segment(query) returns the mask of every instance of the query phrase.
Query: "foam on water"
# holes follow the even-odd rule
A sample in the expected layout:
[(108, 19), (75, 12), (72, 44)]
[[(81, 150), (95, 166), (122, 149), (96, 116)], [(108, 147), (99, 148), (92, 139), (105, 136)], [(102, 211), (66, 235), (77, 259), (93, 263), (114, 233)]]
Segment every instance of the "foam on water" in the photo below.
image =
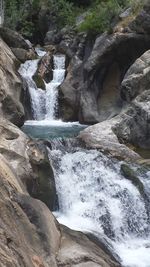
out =
[(121, 175), (120, 168), (120, 163), (114, 161), (95, 150), (87, 150), (79, 148), (70, 149), (70, 153), (64, 146), (64, 150), (59, 144), (54, 146), (52, 151), (49, 152), (49, 156), (52, 163), (54, 170), (59, 203), (59, 211), (55, 212), (55, 215), (60, 223), (64, 224), (73, 229), (78, 230), (91, 232), (99, 237), (107, 239), (108, 243), (112, 246), (114, 251), (121, 259), (123, 266), (128, 267), (150, 267), (150, 239), (148, 238), (149, 232), (149, 220), (144, 200), (137, 188), (128, 180)]
[(84, 126), (82, 125), (78, 122), (64, 122), (60, 120), (45, 120), (47, 119), (39, 121), (33, 120), (29, 120), (24, 123), (24, 125), (40, 126), (61, 126), (65, 127), (77, 125), (78, 126)]

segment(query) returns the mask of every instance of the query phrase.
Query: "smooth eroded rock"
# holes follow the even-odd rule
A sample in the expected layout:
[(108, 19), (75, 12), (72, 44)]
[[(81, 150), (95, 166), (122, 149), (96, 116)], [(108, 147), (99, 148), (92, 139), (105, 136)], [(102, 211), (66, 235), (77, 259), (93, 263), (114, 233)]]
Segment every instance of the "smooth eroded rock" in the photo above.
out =
[(12, 122), (17, 125), (21, 127), (24, 122), (24, 116), (25, 118), (24, 110), (23, 106), (20, 100), (23, 93), (23, 86), (22, 81), (19, 75), (16, 70), (16, 65), (17, 60), (8, 46), (0, 39), (0, 103), (1, 103), (0, 107), (0, 111), (1, 117), (4, 117)]

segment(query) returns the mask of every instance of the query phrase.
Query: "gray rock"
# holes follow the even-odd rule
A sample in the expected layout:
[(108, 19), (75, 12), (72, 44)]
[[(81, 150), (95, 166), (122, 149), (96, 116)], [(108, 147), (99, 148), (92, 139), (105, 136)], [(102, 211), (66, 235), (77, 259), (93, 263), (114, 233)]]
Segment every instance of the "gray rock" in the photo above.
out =
[(135, 98), (130, 107), (121, 115), (121, 119), (113, 128), (114, 131), (118, 138), (121, 142), (130, 143), (136, 146), (142, 147), (147, 149), (150, 148), (150, 90), (147, 90)]
[(130, 7), (128, 8), (123, 12), (119, 15), (119, 18), (123, 19), (131, 15), (132, 11), (132, 8)]
[(60, 42), (62, 38), (62, 37), (61, 33), (59, 33), (55, 30), (50, 30), (52, 31), (48, 31), (46, 34), (45, 40), (44, 41), (45, 45), (52, 45), (60, 43)]
[(15, 31), (12, 30), (8, 28), (1, 27), (0, 30), (0, 36), (5, 42), (9, 47), (16, 48), (21, 48), (26, 50), (30, 49), (30, 46), (26, 41), (20, 34)]
[(79, 105), (80, 89), (79, 91), (80, 83), (82, 80), (82, 61), (77, 57), (73, 57), (67, 70), (67, 75), (65, 81), (63, 82), (59, 88), (59, 112), (61, 117), (66, 121), (74, 121), (78, 120)]
[(123, 104), (123, 100), (120, 96), (120, 83), (126, 71), (135, 60), (146, 50), (150, 47), (149, 38), (145, 36), (137, 34), (127, 33), (126, 34), (120, 33), (110, 35), (104, 34), (97, 38), (94, 45), (92, 52), (90, 56), (84, 64), (83, 69), (83, 82), (80, 87), (81, 95), (79, 118), (81, 122), (91, 123), (105, 120), (111, 118), (120, 113)]
[(26, 50), (22, 48), (11, 48), (12, 51), (18, 60), (22, 63), (23, 63), (27, 60), (31, 60), (36, 58), (36, 55), (33, 49), (27, 50)]
[(9, 122), (5, 120), (0, 120), (0, 152), (5, 158), (9, 163), (14, 173), (18, 178), (23, 190), (29, 192), (31, 196), (35, 197), (41, 200), (52, 210), (54, 209), (57, 200), (56, 197), (56, 191), (54, 177), (53, 172), (48, 159), (47, 151), (45, 145), (41, 142), (35, 142), (31, 141), (24, 133), (15, 126)]
[(122, 82), (121, 87), (121, 94), (122, 98), (128, 102), (132, 101), (135, 97), (143, 91), (149, 89), (150, 79), (150, 50), (147, 50), (142, 56), (136, 60), (134, 64), (130, 67), (125, 76)]
[(140, 157), (140, 156), (130, 149), (125, 145), (120, 143), (116, 135), (113, 130), (116, 125), (120, 121), (120, 117), (116, 116), (115, 118), (108, 120), (102, 122), (89, 127), (84, 130), (80, 132), (78, 138), (85, 142), (86, 146), (90, 148), (95, 148), (100, 149), (103, 153), (108, 153), (114, 157), (128, 161), (132, 161), (134, 162), (141, 158)]
[(1, 117), (4, 117), (12, 122), (17, 125), (21, 127), (24, 122), (24, 119), (25, 115), (23, 106), (20, 100), (21, 99), (21, 95), (23, 95), (23, 86), (22, 81), (19, 75), (16, 71), (16, 64), (18, 64), (18, 62), (16, 58), (8, 46), (0, 39), (0, 92), (0, 111)]
[(146, 3), (144, 7), (140, 12), (136, 18), (129, 24), (129, 26), (131, 30), (136, 32), (139, 33), (150, 34), (150, 3), (149, 1), (145, 1)]
[[(38, 67), (36, 72), (33, 77), (33, 78), (36, 83), (38, 88), (40, 88), (45, 89), (45, 85), (43, 81), (44, 80), (48, 83), (52, 80), (53, 76), (53, 55), (54, 51), (52, 50), (53, 51), (48, 51), (41, 59), (38, 64)], [(42, 84), (42, 86), (39, 85)]]

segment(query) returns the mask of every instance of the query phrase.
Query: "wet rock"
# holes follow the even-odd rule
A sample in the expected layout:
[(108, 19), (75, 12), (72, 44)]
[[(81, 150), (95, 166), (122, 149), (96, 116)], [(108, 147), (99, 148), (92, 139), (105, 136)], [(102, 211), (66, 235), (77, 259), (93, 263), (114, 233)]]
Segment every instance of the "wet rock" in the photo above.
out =
[(104, 252), (101, 248), (91, 241), (85, 235), (80, 232), (73, 231), (68, 228), (63, 226), (63, 228), (61, 225), (62, 238), (63, 236), (62, 241), (58, 256), (57, 255), (57, 260), (58, 266), (79, 266), (106, 267), (120, 267), (120, 264), (116, 262), (109, 257), (107, 257), (107, 253)]
[(59, 112), (61, 119), (62, 117), (64, 121), (74, 121), (78, 120), (79, 104), (80, 91), (79, 89), (80, 83), (82, 79), (82, 62), (78, 57), (74, 57), (71, 61), (69, 66), (67, 70), (67, 75), (63, 83), (60, 85), (59, 90)]
[(45, 85), (44, 81), (40, 75), (36, 72), (36, 74), (34, 74), (34, 76), (32, 78), (36, 84), (37, 88), (39, 88), (45, 90)]
[[(36, 83), (38, 88), (40, 88), (45, 89), (45, 85), (43, 80), (45, 80), (47, 83), (51, 81), (53, 77), (53, 70), (52, 72), (53, 66), (53, 51), (51, 52), (47, 52), (44, 56), (39, 62), (37, 70), (34, 76), (33, 75), (33, 79), (34, 79)], [(42, 87), (39, 87), (40, 86)]]
[(43, 143), (42, 141), (36, 142), (36, 143), (31, 141), (28, 145), (29, 147), (28, 151), (29, 159), (30, 164), (31, 164), (34, 175), (34, 179), (28, 182), (27, 186), (30, 194), (32, 196), (39, 199), (45, 203), (50, 209), (51, 210), (55, 210), (57, 202), (58, 202), (57, 199), (55, 183), (53, 171), (49, 161), (48, 155), (46, 147)]
[[(46, 205), (39, 200), (30, 197), (22, 184), (21, 180), (17, 176), (9, 161), (0, 155), (0, 212), (1, 216), (0, 221), (1, 228), (0, 229), (0, 266), (5, 266), (18, 267), (22, 266), (29, 267), (42, 267), (79, 266), (120, 267), (120, 265), (98, 246), (82, 233), (73, 231), (64, 226), (60, 226)], [(7, 138), (15, 138), (16, 134), (7, 133)], [(26, 172), (26, 167), (23, 171)], [(35, 154), (33, 159), (35, 161)]]
[(121, 167), (121, 171), (124, 177), (131, 181), (139, 191), (142, 196), (144, 196), (144, 186), (143, 184), (137, 176), (133, 169), (131, 169), (128, 165), (124, 164), (122, 164)]
[(15, 124), (19, 126), (21, 126), (24, 122), (24, 117), (25, 115), (23, 106), (21, 102), (20, 103), (21, 96), (23, 93), (23, 86), (22, 81), (20, 77), (16, 71), (16, 64), (17, 60), (16, 58), (13, 54), (8, 46), (0, 39), (0, 101), (1, 105), (0, 110), (1, 117), (5, 117), (6, 118)]

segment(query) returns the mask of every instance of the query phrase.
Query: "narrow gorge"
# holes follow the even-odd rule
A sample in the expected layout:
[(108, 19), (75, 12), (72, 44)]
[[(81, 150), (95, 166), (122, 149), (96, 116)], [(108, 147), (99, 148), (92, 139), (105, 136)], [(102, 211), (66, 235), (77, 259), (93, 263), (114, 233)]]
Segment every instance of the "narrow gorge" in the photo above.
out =
[[(0, 29), (0, 186), (0, 267), (135, 267), (150, 267), (150, 86), (150, 23), (150, 1), (146, 1), (140, 6), (138, 2), (136, 7), (130, 4), (125, 6), (118, 1), (119, 13), (112, 18), (111, 29), (94, 34), (84, 30), (78, 30), (78, 24), (84, 25), (89, 12), (96, 12), (90, 1), (78, 4), (82, 13), (76, 19), (76, 26), (58, 26), (59, 12), (59, 6), (57, 12), (50, 10), (56, 7), (51, 0), (50, 7), (45, 1), (32, 13), (32, 22), (36, 27), (27, 41), (28, 34), (21, 32), (23, 36), (18, 32), (8, 28), (9, 19)], [(23, 21), (17, 24), (18, 31), (22, 31)], [(79, 9), (73, 4), (66, 4), (75, 7), (76, 13)], [(95, 3), (102, 7), (102, 0)], [(6, 16), (8, 11), (6, 2)], [(24, 10), (29, 10), (27, 5)]]

